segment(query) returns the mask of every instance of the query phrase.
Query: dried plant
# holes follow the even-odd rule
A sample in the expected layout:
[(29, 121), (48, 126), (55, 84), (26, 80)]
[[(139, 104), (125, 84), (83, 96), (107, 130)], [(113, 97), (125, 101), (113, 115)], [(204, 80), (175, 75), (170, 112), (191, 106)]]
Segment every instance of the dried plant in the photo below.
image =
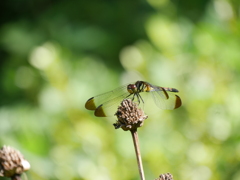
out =
[[(142, 162), (139, 144), (137, 129), (143, 126), (144, 122), (148, 117), (141, 108), (139, 108), (137, 103), (134, 102), (130, 99), (124, 99), (121, 103), (121, 104), (118, 108), (117, 112), (115, 114), (117, 117), (117, 122), (113, 124), (116, 129), (122, 128), (125, 131), (130, 131), (132, 135), (135, 151), (137, 159), (138, 167), (141, 180), (145, 180), (144, 172)], [(161, 174), (158, 179), (154, 179), (157, 180), (173, 180), (173, 176), (169, 173), (165, 173), (167, 174)]]
[(121, 103), (121, 105), (119, 106), (117, 111), (115, 115), (117, 116), (118, 120), (114, 125), (116, 129), (121, 128), (125, 131), (130, 131), (132, 135), (135, 151), (137, 159), (139, 172), (140, 174), (141, 180), (145, 180), (144, 172), (142, 162), (139, 144), (137, 129), (143, 125), (145, 118), (146, 120), (148, 116), (145, 115), (143, 110), (138, 107), (138, 104), (134, 103), (131, 99), (124, 99)]
[(9, 146), (3, 146), (0, 150), (0, 176), (6, 177), (10, 177), (13, 180), (19, 180), (22, 178), (20, 177), (22, 173), (30, 169), (30, 165), (28, 161), (24, 159), (23, 155), (17, 150), (16, 150)]

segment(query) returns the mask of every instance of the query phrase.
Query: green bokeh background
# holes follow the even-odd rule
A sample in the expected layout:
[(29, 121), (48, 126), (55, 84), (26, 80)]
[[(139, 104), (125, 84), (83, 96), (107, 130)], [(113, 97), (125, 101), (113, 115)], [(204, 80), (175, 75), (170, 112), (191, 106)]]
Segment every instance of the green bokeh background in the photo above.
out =
[(138, 80), (144, 80), (157, 85), (177, 88), (183, 103), (182, 107), (173, 111), (160, 111), (148, 117), (143, 127), (139, 129), (139, 137), (146, 179), (156, 179), (159, 174), (170, 172), (176, 180), (240, 180), (240, 26), (240, 2), (236, 0), (171, 0), (162, 0), (134, 1), (122, 0), (110, 1), (84, 0), (80, 1), (52, 0), (13, 0), (1, 2), (0, 22), (0, 145), (9, 145), (21, 151), (32, 166), (26, 174), (29, 180), (132, 180), (139, 179), (138, 170), (130, 133), (114, 129), (115, 118), (98, 118), (84, 108), (85, 101), (93, 96), (113, 89), (123, 84)]

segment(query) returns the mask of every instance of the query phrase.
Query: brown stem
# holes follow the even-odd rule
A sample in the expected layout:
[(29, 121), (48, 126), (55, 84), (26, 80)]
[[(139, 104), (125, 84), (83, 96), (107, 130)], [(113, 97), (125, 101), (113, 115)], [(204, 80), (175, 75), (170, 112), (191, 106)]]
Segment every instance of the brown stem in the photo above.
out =
[(131, 132), (134, 144), (135, 151), (137, 159), (138, 166), (139, 172), (141, 179), (141, 180), (145, 180), (144, 171), (143, 169), (141, 156), (140, 151), (138, 136), (137, 129), (135, 130), (131, 130)]
[(12, 180), (21, 180), (21, 175), (20, 174), (16, 174), (12, 176), (11, 179)]

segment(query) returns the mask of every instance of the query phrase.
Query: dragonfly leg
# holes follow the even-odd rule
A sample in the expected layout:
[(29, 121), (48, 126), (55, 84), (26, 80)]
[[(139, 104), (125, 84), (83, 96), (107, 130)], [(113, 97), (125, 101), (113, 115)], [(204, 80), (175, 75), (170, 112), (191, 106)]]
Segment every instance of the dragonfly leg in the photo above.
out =
[(127, 98), (133, 94), (128, 94), (130, 95), (126, 96), (126, 98)]
[(125, 97), (127, 98), (131, 96), (132, 95), (133, 95), (132, 100), (133, 102), (136, 94), (134, 93), (135, 94), (130, 94), (127, 96)]
[(134, 94), (132, 100), (133, 102), (136, 94)]
[[(132, 99), (133, 102), (135, 98), (135, 96), (138, 94), (134, 93)], [(137, 97), (139, 100), (138, 96)], [(131, 95), (131, 94), (130, 93), (130, 95)]]
[(140, 98), (143, 103), (144, 105), (144, 101), (139, 93), (138, 95), (137, 93), (138, 100), (140, 105)]
[(138, 104), (140, 104), (142, 100), (143, 104), (144, 104), (144, 102), (142, 98), (139, 93), (135, 93), (133, 96), (132, 101), (134, 101), (134, 97), (136, 96), (138, 101)]
[(133, 94), (136, 95), (138, 102), (139, 105), (140, 103), (139, 94), (135, 93), (137, 94)]

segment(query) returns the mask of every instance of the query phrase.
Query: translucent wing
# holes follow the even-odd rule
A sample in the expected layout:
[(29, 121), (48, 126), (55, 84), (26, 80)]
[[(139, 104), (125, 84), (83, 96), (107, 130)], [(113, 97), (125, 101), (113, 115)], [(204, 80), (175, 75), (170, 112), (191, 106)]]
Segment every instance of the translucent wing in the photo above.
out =
[(162, 93), (161, 91), (151, 91), (151, 93), (154, 99), (155, 104), (160, 108), (162, 109), (166, 109), (170, 110), (175, 109), (181, 106), (181, 100), (179, 96), (175, 94), (174, 94), (171, 92), (167, 92), (168, 94), (168, 100), (167, 98), (163, 98)]
[(114, 114), (117, 110), (117, 108), (121, 101), (129, 95), (129, 93), (127, 90), (127, 85), (124, 85), (120, 87), (113, 90), (96, 96), (89, 99), (85, 104), (85, 108), (89, 110), (95, 110), (95, 116), (102, 117), (109, 116), (113, 116)]
[(110, 100), (105, 102), (96, 108), (94, 115), (98, 117), (102, 117), (113, 116), (116, 112), (118, 108), (118, 107), (123, 99), (128, 98), (126, 97), (130, 98), (134, 95), (131, 95), (128, 97), (129, 94), (130, 93), (125, 93), (119, 96), (114, 98), (115, 99), (110, 99)]
[(175, 109), (181, 106), (181, 100), (179, 96), (174, 93), (174, 92), (178, 92), (178, 90), (171, 88), (167, 88), (155, 86), (151, 86), (153, 87), (153, 89), (150, 93), (152, 94), (154, 101), (157, 106), (162, 109), (166, 109), (170, 110)]
[(89, 110), (95, 110), (97, 107), (105, 102), (106, 102), (117, 97), (127, 93), (126, 85), (122, 86), (111, 91), (98, 95), (87, 100), (87, 102), (85, 104), (85, 108)]

